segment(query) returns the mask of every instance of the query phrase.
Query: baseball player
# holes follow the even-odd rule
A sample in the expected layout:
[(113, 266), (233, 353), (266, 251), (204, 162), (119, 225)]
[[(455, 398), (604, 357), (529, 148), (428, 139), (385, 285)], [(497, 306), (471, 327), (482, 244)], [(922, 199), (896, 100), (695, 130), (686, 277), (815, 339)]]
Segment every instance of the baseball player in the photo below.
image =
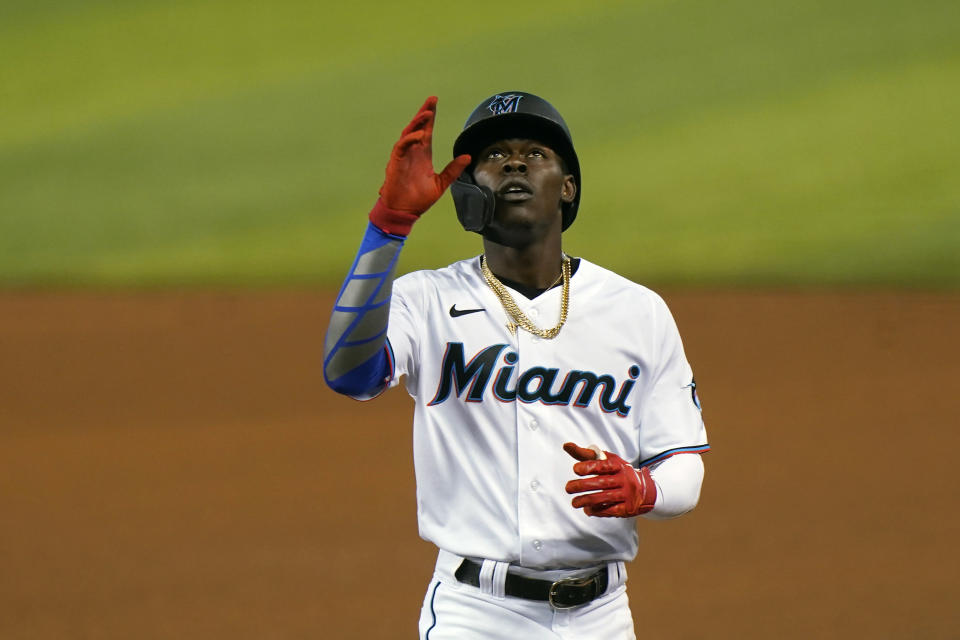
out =
[[(330, 388), (358, 399), (371, 399), (402, 380), (415, 402), (414, 447), (419, 534), (439, 547), (435, 572), (424, 599), (419, 626), (421, 639), (516, 638), (634, 638), (623, 567), (638, 551), (635, 517), (670, 518), (688, 512), (698, 501), (704, 471), (700, 454), (709, 449), (692, 374), (672, 315), (659, 295), (587, 260), (563, 253), (561, 233), (576, 220), (582, 191), (581, 170), (566, 122), (546, 100), (515, 90), (487, 98), (474, 110), (454, 145), (454, 159), (435, 174), (431, 146), (437, 99), (429, 97), (395, 144), (360, 249), (337, 299), (325, 341), (324, 374)], [(394, 280), (395, 262), (415, 222), (450, 187), (462, 226), (481, 235), (484, 253), (439, 269), (409, 273)]]

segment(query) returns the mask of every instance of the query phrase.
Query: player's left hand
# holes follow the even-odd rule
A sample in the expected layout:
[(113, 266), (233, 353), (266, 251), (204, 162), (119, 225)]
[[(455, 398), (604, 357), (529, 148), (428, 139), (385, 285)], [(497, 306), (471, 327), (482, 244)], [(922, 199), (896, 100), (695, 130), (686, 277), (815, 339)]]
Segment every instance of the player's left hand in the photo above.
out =
[(431, 207), (469, 164), (471, 159), (469, 155), (460, 155), (448, 163), (439, 174), (434, 173), (432, 157), (432, 136), (436, 114), (437, 98), (433, 95), (426, 100), (412, 120), (403, 131), (392, 151), (386, 170), (385, 180), (380, 190), (380, 196), (388, 208), (418, 216)]
[(569, 481), (566, 485), (567, 494), (593, 492), (575, 497), (572, 501), (572, 507), (583, 508), (586, 515), (602, 517), (632, 517), (646, 513), (653, 509), (657, 496), (656, 485), (648, 468), (635, 469), (619, 456), (609, 451), (604, 452), (606, 459), (598, 459), (597, 451), (568, 442), (563, 445), (564, 450), (579, 462), (573, 465), (574, 472), (580, 476), (592, 476)]

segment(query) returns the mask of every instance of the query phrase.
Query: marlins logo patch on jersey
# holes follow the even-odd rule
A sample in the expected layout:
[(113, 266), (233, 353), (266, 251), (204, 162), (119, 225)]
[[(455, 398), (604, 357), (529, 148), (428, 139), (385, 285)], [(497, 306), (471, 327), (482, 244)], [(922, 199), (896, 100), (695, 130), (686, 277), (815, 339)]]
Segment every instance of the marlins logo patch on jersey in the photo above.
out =
[(517, 95), (501, 95), (497, 94), (488, 106), (489, 110), (495, 115), (516, 112), (519, 106), (519, 102), (523, 96)]
[(694, 378), (692, 379), (690, 384), (686, 385), (686, 388), (691, 388), (691, 394), (692, 400), (698, 410), (703, 411), (696, 391), (697, 385)]

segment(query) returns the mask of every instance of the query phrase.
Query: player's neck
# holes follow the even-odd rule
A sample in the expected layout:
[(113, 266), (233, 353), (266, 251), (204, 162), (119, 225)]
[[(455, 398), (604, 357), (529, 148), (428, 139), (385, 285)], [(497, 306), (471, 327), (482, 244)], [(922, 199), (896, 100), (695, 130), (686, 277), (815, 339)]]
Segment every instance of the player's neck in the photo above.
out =
[(499, 276), (535, 289), (546, 289), (554, 284), (561, 272), (562, 256), (561, 244), (558, 237), (555, 242), (536, 243), (520, 247), (513, 247), (500, 244), (484, 238), (484, 252), (487, 264), (492, 272)]

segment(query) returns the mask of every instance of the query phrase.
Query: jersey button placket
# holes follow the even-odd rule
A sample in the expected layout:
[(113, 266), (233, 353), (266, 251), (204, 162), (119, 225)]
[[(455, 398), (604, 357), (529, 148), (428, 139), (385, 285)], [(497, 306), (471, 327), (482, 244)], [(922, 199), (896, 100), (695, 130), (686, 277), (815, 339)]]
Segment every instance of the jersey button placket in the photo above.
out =
[[(557, 409), (540, 401), (525, 402), (520, 399), (518, 389), (518, 441), (520, 457), (519, 478), (519, 515), (522, 553), (528, 554), (529, 561), (536, 564), (548, 563), (555, 552), (551, 542), (554, 535), (552, 527), (556, 525), (553, 511), (556, 491), (551, 474), (554, 455), (566, 456), (558, 444), (556, 453), (544, 449), (553, 438), (551, 431), (551, 417)], [(536, 367), (550, 368), (556, 358), (553, 340), (542, 339), (520, 328), (517, 333), (518, 379), (527, 371)], [(540, 328), (551, 318), (552, 310), (539, 308), (535, 303), (523, 309), (531, 321)], [(525, 392), (539, 397), (538, 388), (549, 382), (535, 376), (526, 384)], [(544, 300), (543, 305), (557, 305), (559, 300)], [(556, 324), (555, 320), (547, 328), (551, 328)], [(555, 379), (553, 385), (559, 384)]]
[[(526, 403), (517, 398), (516, 404), (517, 416), (516, 433), (519, 455), (519, 461), (517, 481), (518, 503), (518, 523), (521, 542), (521, 563), (527, 561), (536, 563), (541, 562), (544, 544), (539, 536), (543, 533), (540, 527), (543, 520), (541, 512), (543, 499), (538, 462), (543, 443), (541, 427), (545, 426), (537, 415), (539, 405), (535, 403)], [(520, 329), (517, 336), (517, 381), (522, 372), (536, 365), (536, 356), (531, 354), (529, 333)]]

